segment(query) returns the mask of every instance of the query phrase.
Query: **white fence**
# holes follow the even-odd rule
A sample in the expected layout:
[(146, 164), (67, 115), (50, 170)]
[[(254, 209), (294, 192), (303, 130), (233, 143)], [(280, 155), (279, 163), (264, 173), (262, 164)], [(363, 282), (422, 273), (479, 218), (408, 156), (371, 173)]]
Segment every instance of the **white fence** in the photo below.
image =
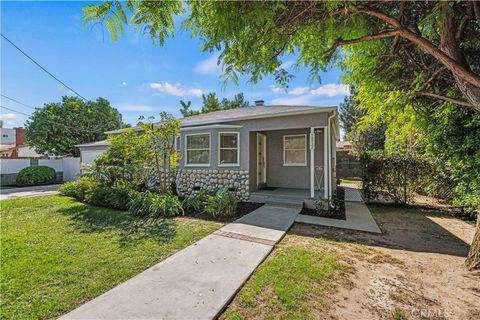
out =
[[(80, 157), (68, 157), (70, 158), (52, 159), (38, 159), (38, 165), (42, 165), (50, 167), (54, 169), (58, 173), (63, 173), (63, 181), (73, 181), (79, 178), (80, 170)], [(15, 175), (24, 168), (32, 165), (32, 161), (29, 159), (0, 159), (0, 172), (2, 176), (2, 181), (4, 180), (3, 178), (7, 175)]]

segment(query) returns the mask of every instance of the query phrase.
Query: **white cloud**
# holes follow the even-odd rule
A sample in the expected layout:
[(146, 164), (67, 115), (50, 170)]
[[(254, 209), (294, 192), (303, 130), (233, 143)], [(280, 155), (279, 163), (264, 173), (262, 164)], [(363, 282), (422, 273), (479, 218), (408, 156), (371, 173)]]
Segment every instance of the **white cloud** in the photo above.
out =
[(315, 97), (312, 95), (301, 95), (303, 96), (291, 97), (283, 97), (274, 99), (270, 101), (270, 104), (275, 105), (308, 105)]
[(114, 107), (121, 111), (127, 111), (146, 112), (150, 112), (156, 110), (156, 109), (154, 106), (138, 104), (126, 103), (118, 103), (120, 104), (115, 104)]
[(127, 82), (123, 81), (122, 84), (123, 86), (127, 86)]
[(270, 86), (272, 92), (279, 94), (282, 93), (288, 95), (298, 96), (303, 95), (321, 96), (332, 97), (348, 95), (349, 93), (349, 88), (347, 85), (339, 84), (326, 84), (319, 87), (315, 89), (312, 89), (307, 86), (303, 87), (294, 87), (291, 89), (285, 91), (283, 88), (278, 87), (275, 85)]
[(284, 62), (280, 65), (279, 69), (283, 69), (287, 70), (291, 68), (295, 62), (296, 61), (290, 60), (288, 60)]
[(339, 84), (328, 84), (321, 86), (316, 89), (310, 91), (311, 95), (321, 96), (325, 96), (332, 97), (337, 96), (348, 95), (349, 93), (349, 88), (347, 85)]
[(19, 114), (13, 113), (1, 113), (0, 116), (0, 120), (4, 121), (3, 122), (3, 126), (6, 128), (21, 127), (25, 124), (24, 123), (27, 118), (27, 116)]
[(285, 89), (282, 88), (275, 85), (271, 85), (270, 87), (273, 92), (276, 93), (280, 93), (285, 92)]
[(214, 75), (216, 76), (222, 71), (221, 66), (217, 65), (219, 56), (218, 54), (214, 54), (209, 58), (201, 61), (195, 66), (194, 71), (197, 73), (207, 75)]
[(309, 91), (309, 87), (295, 87), (290, 90), (288, 90), (288, 94), (295, 95), (301, 95), (307, 93)]
[(158, 91), (162, 93), (179, 97), (194, 96), (201, 96), (204, 92), (202, 89), (193, 87), (191, 88), (187, 88), (179, 83), (174, 84), (167, 82), (161, 83), (149, 83), (149, 87)]

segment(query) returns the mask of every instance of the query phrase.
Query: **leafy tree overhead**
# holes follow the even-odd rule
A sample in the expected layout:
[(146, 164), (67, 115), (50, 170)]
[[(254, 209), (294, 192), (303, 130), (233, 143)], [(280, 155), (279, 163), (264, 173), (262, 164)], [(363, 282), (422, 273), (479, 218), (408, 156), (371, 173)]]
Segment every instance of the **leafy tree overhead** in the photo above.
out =
[[(251, 74), (251, 81), (257, 81), (267, 74), (276, 73), (279, 81), (288, 81), (289, 77), (280, 68), (282, 55), (296, 52), (300, 53), (297, 64), (310, 67), (312, 79), (318, 78), (319, 72), (333, 62), (342, 62), (346, 55), (336, 49), (342, 47), (349, 51), (351, 47), (368, 48), (377, 43), (377, 50), (382, 52), (384, 57), (393, 56), (400, 52), (405, 55), (419, 54), (423, 59), (419, 62), (422, 67), (416, 75), (427, 83), (422, 88), (412, 85), (410, 91), (412, 98), (425, 98), (450, 101), (480, 111), (480, 77), (479, 73), (480, 3), (473, 1), (421, 1), (416, 2), (400, 1), (285, 1), (273, 2), (233, 1), (225, 2), (203, 1), (171, 2), (131, 1), (124, 3), (108, 1), (100, 5), (92, 5), (84, 7), (84, 19), (87, 24), (104, 21), (114, 40), (124, 31), (122, 25), (130, 22), (137, 27), (148, 30), (153, 39), (163, 44), (166, 37), (174, 36), (174, 16), (185, 13), (184, 5), (188, 3), (188, 15), (183, 25), (203, 41), (203, 50), (222, 50), (220, 58), (224, 64), (224, 76), (234, 82), (238, 82), (238, 74)], [(407, 68), (413, 58), (401, 63)], [(126, 12), (133, 13), (129, 22), (126, 16)], [(386, 63), (381, 66), (387, 69), (390, 64)]]
[(109, 101), (100, 97), (95, 101), (84, 101), (76, 97), (70, 97), (64, 96), (61, 103), (48, 103), (42, 108), (37, 108), (33, 115), (26, 121), (26, 140), (27, 144), (35, 148), (37, 152), (62, 156), (68, 155), (73, 156), (79, 156), (79, 150), (74, 145), (101, 140), (105, 138), (104, 132), (117, 129), (122, 126), (121, 115), (115, 108), (111, 107)]
[(233, 109), (237, 108), (248, 107), (250, 103), (244, 99), (243, 93), (238, 94), (231, 100), (224, 97), (220, 103), (215, 93), (208, 93), (207, 95), (203, 94), (202, 97), (202, 108), (199, 110), (191, 110), (191, 101), (186, 102), (182, 100), (180, 100), (181, 107), (180, 112), (185, 117), (205, 113), (223, 110)]

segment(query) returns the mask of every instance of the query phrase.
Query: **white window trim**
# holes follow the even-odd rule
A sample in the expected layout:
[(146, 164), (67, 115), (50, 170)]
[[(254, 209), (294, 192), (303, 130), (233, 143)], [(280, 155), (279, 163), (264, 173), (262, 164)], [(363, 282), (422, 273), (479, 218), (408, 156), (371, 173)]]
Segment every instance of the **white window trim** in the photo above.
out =
[[(240, 166), (240, 132), (222, 131), (218, 133), (218, 167), (236, 167)], [(236, 134), (237, 136), (237, 149), (236, 147), (237, 153), (237, 162), (235, 163), (221, 164), (221, 158), (220, 160), (221, 154), (221, 149), (229, 149), (233, 150), (236, 148), (221, 148), (221, 134)]]
[[(294, 135), (284, 135), (283, 138), (283, 166), (307, 166), (307, 135), (305, 134), (296, 134)], [(305, 155), (304, 163), (286, 163), (285, 160), (286, 149), (285, 146), (286, 138), (290, 138), (288, 137), (304, 137), (305, 139), (305, 143), (304, 147)], [(288, 149), (291, 150), (303, 150), (301, 149)]]
[[(184, 167), (210, 167), (211, 161), (211, 134), (210, 132), (206, 132), (204, 133), (186, 134), (184, 140), (185, 164), (184, 162)], [(208, 135), (209, 137), (209, 147), (208, 145), (209, 157), (208, 156), (209, 161), (208, 164), (202, 164), (188, 163), (188, 155), (187, 144), (187, 140), (189, 136), (196, 136), (198, 135)], [(201, 149), (194, 149), (197, 150), (206, 150), (203, 148)]]

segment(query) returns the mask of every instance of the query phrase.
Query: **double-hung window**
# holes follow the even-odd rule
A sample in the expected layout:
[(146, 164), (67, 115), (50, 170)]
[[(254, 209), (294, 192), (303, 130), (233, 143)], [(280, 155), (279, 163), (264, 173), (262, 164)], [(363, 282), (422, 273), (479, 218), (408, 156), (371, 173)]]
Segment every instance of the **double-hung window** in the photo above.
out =
[(300, 135), (285, 135), (283, 143), (284, 151), (284, 161), (283, 166), (306, 166), (307, 162), (306, 135), (302, 134)]
[(185, 149), (186, 153), (185, 160), (185, 164), (188, 166), (210, 166), (210, 133), (201, 134), (191, 134), (185, 136)]
[(219, 156), (219, 166), (239, 166), (239, 132), (219, 132), (218, 146), (219, 148), (218, 152)]

